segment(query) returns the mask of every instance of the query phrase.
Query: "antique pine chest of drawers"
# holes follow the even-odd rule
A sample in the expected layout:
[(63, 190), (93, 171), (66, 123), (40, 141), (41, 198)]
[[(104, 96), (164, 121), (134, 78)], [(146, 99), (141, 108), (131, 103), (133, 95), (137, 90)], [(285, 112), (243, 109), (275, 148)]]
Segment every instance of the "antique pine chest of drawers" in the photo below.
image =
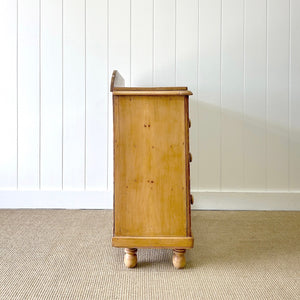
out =
[(189, 151), (189, 97), (192, 93), (185, 87), (148, 88), (130, 88), (124, 87), (124, 81), (118, 72), (114, 71), (112, 76), (111, 89), (113, 96), (114, 157), (114, 222), (112, 246), (125, 248), (125, 255), (124, 262), (127, 267), (135, 267), (137, 262), (137, 248), (168, 248), (173, 249), (173, 263), (176, 268), (183, 268), (185, 264), (185, 250), (193, 247), (193, 239), (191, 229), (191, 207), (192, 197), (190, 193), (190, 169), (191, 155)]

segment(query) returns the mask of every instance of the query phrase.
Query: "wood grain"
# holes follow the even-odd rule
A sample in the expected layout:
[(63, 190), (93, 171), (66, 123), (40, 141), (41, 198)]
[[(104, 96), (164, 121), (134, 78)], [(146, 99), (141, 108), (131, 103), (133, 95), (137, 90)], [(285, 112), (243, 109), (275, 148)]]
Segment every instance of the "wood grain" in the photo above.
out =
[(187, 87), (119, 87), (114, 85), (114, 91), (174, 91), (183, 90), (187, 90)]
[(114, 90), (113, 95), (136, 96), (178, 96), (192, 95), (193, 94), (189, 91), (179, 90), (178, 91), (174, 90), (169, 91), (165, 90), (161, 91), (162, 90), (148, 90), (146, 91), (115, 91)]
[(186, 127), (189, 123), (185, 118), (185, 104), (184, 97), (176, 96), (171, 98), (167, 96), (155, 97), (138, 97), (126, 96), (114, 97), (114, 140), (115, 148), (114, 152), (115, 168), (115, 201), (114, 205), (115, 215), (115, 234), (129, 236), (187, 236), (187, 214), (186, 209), (187, 187), (187, 173), (186, 164), (187, 160), (186, 145)]
[(188, 249), (193, 248), (194, 241), (193, 237), (139, 237), (135, 236), (131, 237), (115, 236), (112, 239), (112, 244), (114, 247), (118, 247), (122, 248), (126, 247), (147, 248), (163, 248), (170, 249), (175, 248)]

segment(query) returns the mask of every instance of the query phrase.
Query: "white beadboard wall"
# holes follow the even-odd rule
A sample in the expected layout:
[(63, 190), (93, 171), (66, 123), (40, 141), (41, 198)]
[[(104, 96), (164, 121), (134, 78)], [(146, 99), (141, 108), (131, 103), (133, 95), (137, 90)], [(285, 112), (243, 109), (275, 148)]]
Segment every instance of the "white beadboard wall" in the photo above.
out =
[(192, 123), (190, 139), (193, 161), (191, 171), (192, 191), (195, 197), (194, 208), (209, 209), (269, 209), (300, 210), (300, 0), (21, 0), (0, 0), (0, 188), (0, 208), (112, 208), (112, 120), (111, 97), (108, 87), (112, 70), (118, 69), (129, 86), (164, 86), (187, 85), (194, 94), (190, 100), (190, 112)]

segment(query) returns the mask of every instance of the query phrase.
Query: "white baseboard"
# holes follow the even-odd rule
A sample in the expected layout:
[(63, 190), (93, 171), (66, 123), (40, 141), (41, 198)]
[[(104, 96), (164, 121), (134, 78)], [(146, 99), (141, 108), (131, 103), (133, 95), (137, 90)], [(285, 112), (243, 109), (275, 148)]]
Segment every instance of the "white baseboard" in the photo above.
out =
[(0, 191), (0, 209), (14, 209), (18, 208), (27, 209), (72, 209), (112, 209), (113, 205), (113, 194), (109, 191)]
[[(113, 205), (113, 193), (110, 191), (0, 191), (0, 209), (16, 209), (18, 208), (27, 209), (112, 209)], [(192, 191), (194, 198), (194, 204), (191, 209), (212, 210), (293, 210), (300, 211), (300, 192), (216, 192)]]
[(300, 192), (212, 192), (196, 191), (192, 191), (194, 198), (194, 204), (192, 207), (193, 209), (210, 210), (293, 210), (300, 211)]

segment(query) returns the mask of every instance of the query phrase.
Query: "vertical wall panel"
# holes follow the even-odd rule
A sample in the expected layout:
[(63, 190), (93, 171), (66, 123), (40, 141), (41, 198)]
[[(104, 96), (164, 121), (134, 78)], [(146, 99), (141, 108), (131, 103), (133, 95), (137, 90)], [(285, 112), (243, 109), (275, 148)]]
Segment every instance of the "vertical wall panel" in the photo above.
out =
[(245, 3), (245, 68), (245, 104), (244, 129), (245, 155), (245, 190), (265, 190), (266, 186), (266, 124), (265, 120), (266, 112), (266, 1), (256, 0), (246, 0)]
[(153, 6), (154, 0), (132, 0), (131, 3), (131, 72), (132, 86), (152, 86), (153, 78), (153, 10)]
[(178, 0), (176, 4), (176, 85), (183, 86), (187, 86), (193, 92), (193, 96), (190, 96), (189, 100), (190, 112), (190, 118), (192, 121), (192, 126), (190, 130), (190, 149), (193, 154), (193, 161), (191, 165), (191, 184), (192, 188), (197, 188), (197, 170), (198, 162), (197, 139), (198, 141), (197, 132), (198, 125), (197, 104), (197, 84), (198, 66), (197, 62), (198, 56), (198, 0)]
[(0, 65), (0, 132), (1, 149), (0, 152), (0, 189), (15, 189), (17, 186), (17, 58), (17, 1), (6, 0), (0, 2), (0, 38), (1, 42)]
[(267, 29), (268, 65), (267, 74), (268, 78), (267, 101), (267, 126), (268, 132), (267, 141), (267, 185), (269, 190), (284, 190), (288, 189), (288, 140), (289, 114), (288, 110), (289, 106), (289, 2), (284, 0), (268, 1), (267, 16), (268, 20)]
[(159, 86), (174, 86), (176, 78), (175, 47), (175, 34), (176, 30), (175, 25), (175, 14), (176, 0), (163, 0), (165, 1), (154, 0), (154, 68), (154, 85)]
[(131, 42), (130, 23), (130, 19), (131, 9), (130, 0), (110, 0), (109, 3), (109, 70), (110, 70), (109, 74), (111, 75), (113, 70), (118, 70), (125, 80), (126, 87), (131, 85), (131, 55), (130, 46)]
[(295, 0), (291, 0), (290, 13), (291, 20), (290, 25), (290, 32), (291, 30), (290, 39), (290, 109), (290, 151), (289, 155), (290, 159), (289, 163), (290, 175), (290, 189), (294, 191), (300, 191), (300, 1)]
[[(110, 0), (108, 9), (109, 13), (109, 51), (108, 55), (109, 71), (109, 76), (111, 76), (113, 70), (118, 70), (125, 80), (125, 86), (131, 86), (131, 30), (130, 21), (131, 15), (131, 0)], [(109, 95), (109, 105), (108, 110), (109, 126), (108, 149), (108, 188), (112, 190), (113, 184), (113, 141), (112, 108), (111, 95)]]
[(107, 3), (106, 1), (86, 0), (86, 9), (86, 189), (99, 189), (103, 190), (107, 188), (107, 117), (108, 113), (107, 109), (108, 77), (107, 70), (108, 66), (107, 57)]
[(222, 153), (221, 160), (221, 188), (224, 190), (240, 190), (243, 186), (243, 157), (244, 153), (243, 138), (243, 109), (244, 87), (244, 63), (243, 18), (244, 10), (243, 1), (237, 0), (224, 0), (222, 7), (223, 12), (222, 17), (222, 69), (221, 80), (222, 93), (221, 97), (222, 113), (221, 149)]
[(40, 157), (39, 153), (40, 141), (39, 137), (40, 131), (39, 125), (40, 119), (40, 81), (39, 76), (40, 68), (40, 43), (39, 39), (40, 29), (39, 0), (26, 0), (18, 2), (18, 183), (19, 189), (39, 189), (39, 161)]
[(220, 72), (221, 54), (220, 50), (221, 44), (221, 0), (205, 1), (207, 0), (199, 0), (199, 55), (198, 62), (199, 66), (198, 75), (198, 103), (199, 107), (198, 118), (198, 123), (195, 125), (198, 126), (198, 150), (197, 155), (199, 160), (197, 166), (199, 176), (198, 179), (198, 188), (208, 190), (219, 190), (220, 186), (220, 122), (221, 118), (220, 111)]
[(190, 114), (192, 121), (190, 140), (193, 162), (191, 166), (191, 181), (193, 190), (208, 191), (237, 191), (243, 189), (249, 191), (300, 191), (300, 54), (300, 5), (298, 0), (76, 0), (33, 0), (11, 1), (3, 0), (0, 4), (0, 36), (2, 40), (0, 51), (0, 135), (0, 189), (50, 189), (103, 190), (112, 188), (112, 121), (111, 96), (108, 89), (112, 69), (118, 69), (125, 79), (127, 86), (163, 86), (186, 85), (195, 93), (190, 99)]
[(62, 189), (62, 0), (42, 0), (41, 3), (41, 167), (41, 188), (46, 190), (53, 189)]
[(85, 177), (85, 0), (79, 0), (73, 1), (69, 0), (64, 0), (63, 5), (63, 144), (63, 185), (64, 189), (84, 189)]

